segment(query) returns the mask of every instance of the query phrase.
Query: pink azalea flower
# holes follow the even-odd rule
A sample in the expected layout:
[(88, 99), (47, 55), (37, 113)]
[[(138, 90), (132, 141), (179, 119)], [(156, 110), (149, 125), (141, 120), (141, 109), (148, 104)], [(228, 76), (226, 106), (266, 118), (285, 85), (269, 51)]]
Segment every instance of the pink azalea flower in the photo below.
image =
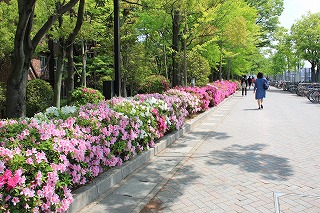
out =
[(10, 194), (9, 196), (8, 194), (5, 199), (4, 198), (5, 202), (6, 202), (10, 200), (11, 198)]
[(5, 166), (3, 162), (3, 161), (0, 160), (0, 174), (4, 173)]
[(8, 190), (8, 191), (16, 187), (16, 186), (19, 182), (20, 178), (19, 176), (12, 176), (14, 177), (9, 177), (7, 181), (7, 186), (6, 190)]
[(20, 201), (18, 197), (14, 197), (11, 201), (12, 202), (15, 207), (16, 205), (16, 204), (20, 202)]
[(28, 149), (26, 151), (26, 156), (31, 156), (33, 154), (32, 150)]
[(30, 165), (33, 164), (33, 159), (31, 158), (27, 158), (26, 163)]
[(34, 197), (35, 195), (35, 191), (28, 188), (24, 188), (20, 194), (21, 194), (27, 197)]
[(27, 202), (24, 207), (26, 209), (30, 209), (30, 207)]
[(42, 162), (41, 161), (47, 162), (47, 160), (46, 156), (44, 152), (38, 152), (36, 155), (36, 161), (38, 164)]
[(37, 173), (35, 178), (36, 182), (37, 185), (40, 186), (42, 182), (42, 175), (41, 171), (37, 171), (39, 172)]
[(39, 208), (37, 207), (35, 207), (32, 212), (35, 213), (40, 213)]
[(0, 189), (4, 187), (3, 186), (7, 183), (7, 179), (3, 176), (0, 176)]

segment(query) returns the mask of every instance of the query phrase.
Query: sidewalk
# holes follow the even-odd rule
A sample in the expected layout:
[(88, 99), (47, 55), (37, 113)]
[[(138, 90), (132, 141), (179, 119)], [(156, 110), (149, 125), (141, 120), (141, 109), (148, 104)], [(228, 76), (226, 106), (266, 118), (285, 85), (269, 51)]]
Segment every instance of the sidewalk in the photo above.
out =
[(320, 160), (319, 156), (320, 150), (318, 135), (320, 116), (320, 105), (311, 104), (308, 99), (273, 88), (268, 91), (263, 110), (258, 110), (251, 89), (246, 97), (241, 97), (241, 93), (237, 93), (215, 109), (202, 116), (202, 122), (163, 151), (154, 157), (150, 162), (131, 174), (125, 179), (102, 195), (93, 203), (82, 209), (79, 213), (108, 212), (206, 212), (281, 212), (320, 212)]

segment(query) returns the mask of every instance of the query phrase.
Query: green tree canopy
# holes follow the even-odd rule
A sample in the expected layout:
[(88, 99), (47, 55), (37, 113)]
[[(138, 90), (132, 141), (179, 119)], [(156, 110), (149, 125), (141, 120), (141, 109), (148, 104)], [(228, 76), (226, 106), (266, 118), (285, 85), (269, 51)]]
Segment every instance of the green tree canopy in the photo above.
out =
[(310, 62), (312, 67), (311, 66), (312, 74), (312, 80), (319, 82), (319, 68), (317, 71), (315, 67), (319, 67), (320, 49), (320, 13), (309, 13), (305, 15), (292, 26), (291, 30), (292, 34), (295, 44), (295, 48), (297, 49), (297, 53), (301, 58), (306, 60)]

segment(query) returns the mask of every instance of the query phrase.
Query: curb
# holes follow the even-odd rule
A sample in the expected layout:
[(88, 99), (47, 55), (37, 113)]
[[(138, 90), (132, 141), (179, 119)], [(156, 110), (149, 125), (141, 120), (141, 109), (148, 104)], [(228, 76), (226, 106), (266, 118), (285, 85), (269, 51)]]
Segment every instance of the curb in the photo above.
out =
[(134, 157), (120, 166), (112, 168), (102, 173), (97, 177), (93, 181), (87, 185), (81, 187), (72, 192), (74, 200), (67, 210), (67, 213), (75, 213), (81, 210), (88, 205), (93, 202), (121, 181), (123, 180), (140, 167), (151, 160), (155, 156), (182, 136), (189, 132), (204, 121), (214, 112), (223, 105), (226, 101), (230, 99), (234, 95), (230, 95), (230, 96), (222, 101), (219, 105), (208, 110), (198, 115), (194, 118), (187, 121), (182, 129), (174, 131), (163, 137), (156, 142), (155, 147), (149, 149), (141, 154)]

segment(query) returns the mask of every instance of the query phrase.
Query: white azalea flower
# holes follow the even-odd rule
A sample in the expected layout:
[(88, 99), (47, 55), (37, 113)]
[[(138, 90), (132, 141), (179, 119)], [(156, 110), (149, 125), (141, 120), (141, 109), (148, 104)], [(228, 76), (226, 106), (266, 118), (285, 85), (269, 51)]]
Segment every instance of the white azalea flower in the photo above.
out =
[(45, 114), (49, 115), (53, 115), (57, 117), (59, 117), (60, 113), (59, 115), (59, 109), (56, 107), (49, 107), (48, 109), (47, 107)]
[(76, 112), (77, 108), (78, 107), (72, 106), (65, 106), (61, 108), (61, 113), (67, 115), (67, 114), (71, 114), (75, 112)]

